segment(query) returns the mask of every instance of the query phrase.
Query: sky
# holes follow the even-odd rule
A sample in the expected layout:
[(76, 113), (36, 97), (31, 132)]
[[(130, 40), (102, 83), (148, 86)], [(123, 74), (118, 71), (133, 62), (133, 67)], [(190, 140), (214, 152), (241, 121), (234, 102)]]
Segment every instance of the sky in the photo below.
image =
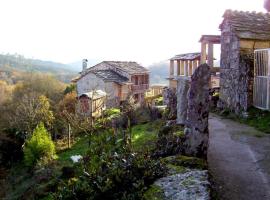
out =
[[(22, 0), (0, 0), (0, 53), (17, 53), (29, 58), (35, 58), (65, 63), (69, 63), (79, 61), (84, 58), (99, 60), (111, 60), (136, 61), (144, 65), (146, 65), (168, 59), (177, 54), (200, 51), (200, 44), (198, 41), (202, 34), (220, 34), (218, 27), (222, 20), (222, 15), (226, 9), (249, 11), (260, 11), (265, 12), (263, 5), (263, 0)], [(217, 53), (220, 47), (216, 47)]]

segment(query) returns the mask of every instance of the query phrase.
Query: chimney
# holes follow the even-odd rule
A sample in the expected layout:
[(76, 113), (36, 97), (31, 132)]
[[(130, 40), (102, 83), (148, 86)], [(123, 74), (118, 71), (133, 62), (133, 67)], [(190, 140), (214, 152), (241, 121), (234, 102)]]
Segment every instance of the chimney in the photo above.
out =
[(82, 71), (85, 71), (87, 68), (88, 60), (87, 59), (83, 59), (82, 62)]

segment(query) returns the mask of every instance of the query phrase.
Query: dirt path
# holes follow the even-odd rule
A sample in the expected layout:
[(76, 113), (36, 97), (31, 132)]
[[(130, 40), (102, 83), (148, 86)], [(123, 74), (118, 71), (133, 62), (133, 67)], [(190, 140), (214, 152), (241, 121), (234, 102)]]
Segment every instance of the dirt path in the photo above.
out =
[(209, 124), (210, 137), (208, 155), (209, 170), (213, 177), (213, 180), (215, 184), (218, 195), (222, 200), (270, 200), (270, 136), (260, 132), (251, 127), (226, 119), (222, 119), (221, 117), (214, 115), (210, 115)]

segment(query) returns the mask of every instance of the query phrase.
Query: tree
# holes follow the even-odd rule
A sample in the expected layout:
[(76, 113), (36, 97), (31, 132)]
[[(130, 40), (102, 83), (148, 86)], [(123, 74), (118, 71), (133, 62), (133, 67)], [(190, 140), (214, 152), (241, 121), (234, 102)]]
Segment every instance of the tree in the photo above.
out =
[(24, 160), (26, 165), (29, 166), (33, 166), (37, 164), (37, 162), (42, 162), (42, 164), (47, 162), (55, 158), (56, 156), (55, 146), (49, 134), (45, 128), (43, 123), (42, 122), (37, 125), (32, 135), (26, 142), (26, 144), (24, 150), (23, 149), (24, 155)]
[(127, 140), (128, 145), (131, 145), (132, 131), (131, 121), (133, 117), (136, 107), (135, 101), (132, 95), (130, 93), (127, 98), (123, 103), (121, 107), (123, 115), (127, 117), (127, 130), (129, 135), (127, 139), (126, 136), (124, 136), (125, 138), (123, 139)]
[(21, 132), (25, 132), (25, 137), (28, 137), (35, 127), (42, 121), (47, 126), (45, 127), (51, 128), (54, 118), (53, 112), (50, 109), (50, 105), (49, 100), (46, 96), (37, 94), (32, 92), (33, 93), (25, 94), (23, 95), (20, 100), (16, 102), (12, 102), (9, 106), (9, 111), (10, 111), (8, 115), (10, 123), (10, 126)]

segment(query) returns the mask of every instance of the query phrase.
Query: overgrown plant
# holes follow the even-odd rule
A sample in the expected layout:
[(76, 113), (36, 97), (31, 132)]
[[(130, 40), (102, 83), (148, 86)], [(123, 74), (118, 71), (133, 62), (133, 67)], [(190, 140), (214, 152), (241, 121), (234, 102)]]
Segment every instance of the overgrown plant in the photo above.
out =
[(51, 137), (45, 128), (43, 123), (39, 123), (37, 127), (35, 129), (31, 137), (27, 140), (23, 151), (24, 153), (24, 159), (25, 165), (30, 166), (28, 167), (35, 166), (38, 162), (41, 163), (45, 163), (55, 158), (56, 157), (55, 146), (52, 140), (51, 141)]

